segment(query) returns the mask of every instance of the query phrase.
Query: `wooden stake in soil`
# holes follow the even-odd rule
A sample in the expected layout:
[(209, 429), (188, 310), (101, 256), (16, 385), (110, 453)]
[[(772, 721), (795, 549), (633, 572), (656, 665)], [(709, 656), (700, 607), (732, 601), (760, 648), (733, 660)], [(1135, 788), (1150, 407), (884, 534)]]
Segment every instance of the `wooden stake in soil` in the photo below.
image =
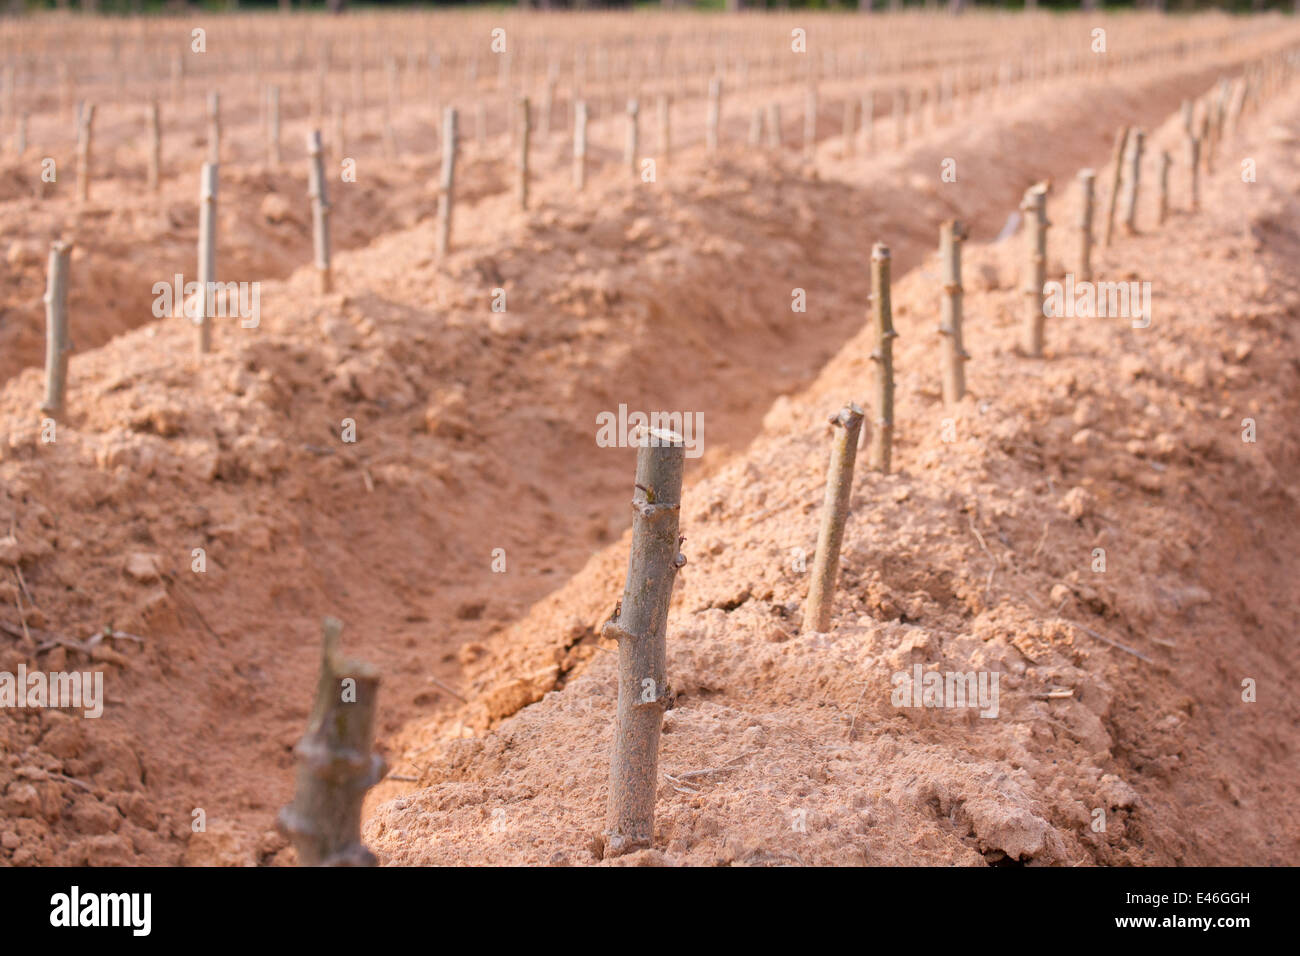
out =
[(530, 101), (526, 96), (517, 101), (519, 131), (517, 181), (517, 194), (520, 210), (527, 210), (529, 202), (529, 152), (531, 132), (531, 118)]
[(78, 127), (77, 150), (77, 196), (79, 203), (88, 201), (89, 193), (91, 150), (95, 105), (87, 102), (81, 112)]
[(890, 250), (884, 243), (874, 243), (872, 254), (872, 282), (873, 330), (877, 345), (871, 356), (876, 365), (875, 396), (876, 427), (871, 431), (868, 465), (871, 469), (888, 474), (890, 470), (893, 421), (894, 385), (892, 358), (892, 340), (898, 334), (893, 330), (890, 279)]
[(874, 110), (874, 93), (868, 93), (862, 95), (861, 104), (861, 130), (865, 133), (866, 147), (868, 151), (874, 151), (875, 147)]
[(769, 148), (776, 150), (780, 149), (782, 144), (782, 135), (780, 111), (779, 103), (773, 101), (768, 103), (766, 120), (767, 132), (767, 144)]
[(842, 140), (842, 155), (846, 157), (854, 154), (856, 142), (855, 126), (856, 112), (856, 102), (850, 97), (844, 100), (843, 107), (841, 136)]
[(1213, 153), (1214, 143), (1211, 137), (1212, 129), (1210, 121), (1209, 105), (1206, 101), (1201, 116), (1200, 132), (1198, 137), (1200, 144), (1200, 158), (1204, 165), (1205, 173), (1210, 176), (1213, 172)]
[(818, 111), (818, 95), (815, 87), (808, 87), (805, 98), (805, 111), (803, 135), (803, 150), (805, 158), (811, 158), (815, 150), (817, 117)]
[(1200, 161), (1200, 148), (1201, 142), (1198, 137), (1193, 136), (1188, 139), (1188, 157), (1190, 180), (1190, 210), (1194, 212), (1199, 211), (1200, 205), (1199, 173)]
[(722, 83), (721, 79), (715, 77), (710, 81), (708, 95), (708, 106), (706, 126), (706, 140), (707, 148), (711, 151), (717, 151), (719, 143), (719, 135)]
[(1168, 210), (1168, 177), (1171, 159), (1167, 151), (1163, 150), (1159, 153), (1158, 176), (1159, 197), (1158, 201), (1157, 220), (1159, 225), (1163, 225), (1166, 221)]
[(330, 206), (327, 196), (323, 160), (322, 138), (319, 130), (310, 130), (307, 135), (306, 145), (309, 158), (309, 196), (312, 212), (314, 261), (318, 276), (319, 293), (328, 294), (332, 288), (329, 218)]
[(554, 110), (554, 101), (556, 85), (556, 80), (551, 76), (545, 83), (539, 126), (539, 138), (543, 143), (550, 139), (552, 119)]
[(199, 232), (198, 247), (198, 271), (200, 315), (196, 317), (198, 326), (197, 350), (201, 354), (210, 352), (212, 335), (211, 322), (214, 311), (216, 247), (216, 210), (218, 187), (218, 165), (210, 163), (203, 165), (201, 173)]
[(332, 111), (332, 142), (331, 153), (336, 163), (342, 161), (346, 154), (345, 149), (345, 131), (344, 108), (341, 102), (335, 102)]
[(1046, 279), (1046, 237), (1049, 224), (1046, 215), (1047, 184), (1041, 183), (1026, 191), (1020, 208), (1025, 217), (1027, 241), (1027, 258), (1023, 290), (1025, 297), (1025, 311), (1022, 332), (1022, 349), (1025, 355), (1031, 357), (1041, 357), (1043, 351), (1045, 318), (1043, 308), (1044, 287)]
[(906, 92), (900, 89), (895, 91), (893, 109), (893, 118), (895, 130), (895, 147), (900, 148), (904, 145), (906, 137), (907, 97)]
[(639, 149), (639, 101), (635, 98), (630, 98), (627, 103), (627, 120), (624, 162), (634, 177), (637, 172), (637, 156)]
[(764, 109), (760, 106), (754, 108), (751, 118), (751, 122), (747, 142), (750, 147), (760, 147), (762, 144), (763, 120)]
[(1129, 134), (1129, 127), (1122, 127), (1117, 133), (1112, 156), (1112, 173), (1110, 193), (1108, 197), (1107, 214), (1103, 245), (1108, 248), (1113, 237), (1114, 223), (1122, 174), (1124, 153)]
[(149, 104), (147, 116), (150, 142), (148, 161), (148, 187), (150, 191), (156, 193), (160, 190), (161, 168), (161, 132), (159, 104), (156, 99)]
[(1079, 224), (1079, 261), (1077, 269), (1077, 279), (1082, 282), (1092, 282), (1092, 267), (1091, 263), (1093, 215), (1095, 186), (1095, 171), (1091, 169), (1082, 169), (1078, 175), (1082, 193)]
[(864, 415), (862, 409), (851, 402), (829, 421), (835, 428), (825, 490), (822, 517), (801, 631), (825, 633), (830, 628), (841, 546), (849, 507), (857, 446)]
[(575, 190), (581, 191), (585, 188), (586, 176), (587, 130), (588, 113), (586, 101), (578, 101), (575, 105), (574, 116), (575, 120), (574, 135), (574, 161), (573, 174)]
[(44, 298), (47, 322), (46, 337), (46, 388), (41, 410), (56, 417), (64, 412), (68, 356), (72, 348), (68, 334), (68, 283), (71, 243), (56, 240), (51, 246), (46, 290)]
[(221, 135), (220, 116), (220, 94), (216, 91), (211, 91), (208, 96), (207, 104), (208, 124), (208, 164), (216, 165), (220, 163), (220, 139)]
[(281, 144), (280, 93), (279, 86), (269, 86), (267, 93), (269, 118), (268, 129), (268, 162), (274, 167), (278, 166), (282, 161)]
[(457, 126), (457, 112), (455, 108), (449, 107), (444, 110), (441, 179), (438, 205), (437, 250), (439, 257), (445, 257), (449, 248), (452, 222), (454, 181), (456, 156), (458, 147)]
[(305, 734), (295, 748), (298, 765), (296, 790), (293, 802), (281, 810), (277, 820), (279, 829), (292, 840), (302, 866), (374, 866), (378, 860), (361, 842), (361, 808), (366, 791), (384, 777), (386, 769), (383, 759), (372, 750), (379, 676), (369, 665), (341, 657), (337, 643), (343, 625), (332, 617), (324, 619), (321, 671), (314, 705)]
[(624, 596), (613, 616), (604, 626), (602, 634), (618, 641), (619, 667), (618, 713), (612, 756), (604, 856), (615, 856), (652, 845), (654, 834), (654, 798), (658, 783), (657, 762), (663, 712), (671, 696), (666, 677), (666, 628), (670, 598), (677, 571), (685, 562), (678, 535), (681, 490), (685, 448), (680, 434), (660, 429), (643, 429), (640, 434), (635, 484), (633, 536)]
[(970, 358), (964, 349), (962, 335), (962, 310), (961, 243), (967, 237), (964, 225), (959, 220), (948, 220), (940, 226), (940, 256), (944, 294), (942, 304), (940, 332), (943, 337), (942, 354), (943, 379), (942, 388), (945, 403), (950, 406), (960, 402), (965, 393), (964, 363)]
[(1136, 216), (1139, 191), (1141, 162), (1144, 150), (1145, 134), (1141, 129), (1135, 129), (1130, 133), (1127, 159), (1128, 171), (1125, 184), (1125, 203), (1124, 226), (1126, 234), (1136, 234)]
[(669, 94), (661, 93), (658, 97), (657, 103), (660, 155), (660, 162), (666, 165), (671, 155), (672, 144), (671, 137), (671, 99)]

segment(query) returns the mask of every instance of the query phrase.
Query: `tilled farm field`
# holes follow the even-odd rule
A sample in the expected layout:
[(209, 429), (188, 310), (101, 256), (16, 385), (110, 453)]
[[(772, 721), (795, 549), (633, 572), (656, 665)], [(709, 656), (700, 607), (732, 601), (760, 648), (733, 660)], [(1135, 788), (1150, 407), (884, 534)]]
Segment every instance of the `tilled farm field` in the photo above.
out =
[[(102, 672), (103, 716), (68, 709), (0, 707), (0, 863), (289, 865), (298, 859), (275, 816), (295, 796), (295, 750), (313, 707), (325, 616), (343, 621), (342, 646), (381, 676), (374, 742), (389, 768), (363, 805), (363, 840), (384, 864), (1222, 865), (1291, 863), (1300, 849), (1297, 735), (1300, 405), (1300, 21), (1285, 16), (564, 14), (492, 13), (216, 16), (141, 20), (52, 17), (0, 20), (0, 524), (0, 673)], [(627, 576), (637, 450), (598, 441), (598, 422), (621, 408), (702, 417), (701, 456), (687, 454), (679, 520), (684, 558), (672, 591), (653, 845), (616, 855), (604, 835), (619, 686), (619, 647), (607, 627)], [(858, 453), (829, 629), (804, 627), (836, 411), (855, 401), (879, 441), (872, 244), (888, 245), (892, 270), (893, 466), (881, 472)], [(1022, 345), (1033, 225), (1025, 191), (1047, 184), (1046, 280), (1072, 284), (1080, 272), (1083, 168), (1095, 169), (1091, 265), (1098, 282), (1150, 284), (1145, 316), (1049, 315), (1040, 356)], [(209, 212), (220, 281), (256, 284), (257, 322), (216, 316), (205, 353), (191, 319), (157, 307), (158, 285), (197, 278), (196, 249)], [(944, 400), (940, 226), (954, 218), (966, 226), (961, 269), (965, 395)], [(69, 241), (67, 312), (72, 348), (63, 409), (46, 410), (46, 276), (53, 241)], [(897, 674), (997, 673), (996, 711), (898, 704)], [(307, 133), (321, 131), (332, 250), (327, 273), (314, 258)], [(1144, 132), (1133, 218), (1113, 199), (1119, 129)], [(445, 188), (446, 109), (457, 114), (454, 185)], [(201, 168), (219, 159), (216, 201), (201, 215)], [(579, 190), (574, 118), (585, 111), (587, 142)], [(151, 102), (159, 107), (160, 161), (152, 171)], [(518, 192), (527, 141), (527, 206)]]

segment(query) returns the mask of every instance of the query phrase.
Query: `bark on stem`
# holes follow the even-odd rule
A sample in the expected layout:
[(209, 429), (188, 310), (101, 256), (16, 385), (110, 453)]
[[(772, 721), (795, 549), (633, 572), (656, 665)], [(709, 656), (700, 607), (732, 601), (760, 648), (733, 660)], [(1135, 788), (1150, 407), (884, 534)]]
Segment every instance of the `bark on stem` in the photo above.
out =
[(906, 138), (906, 114), (907, 98), (904, 90), (896, 90), (894, 95), (893, 112), (893, 117), (895, 137), (895, 147), (900, 149), (904, 146)]
[(220, 138), (221, 134), (220, 117), (220, 92), (213, 91), (208, 94), (207, 104), (208, 124), (208, 163), (215, 165), (220, 164)]
[(852, 97), (848, 97), (843, 101), (842, 126), (841, 136), (842, 140), (842, 155), (847, 157), (855, 153), (856, 136), (855, 132), (856, 104)]
[(942, 302), (940, 332), (943, 338), (941, 347), (943, 379), (942, 384), (944, 402), (950, 406), (957, 404), (965, 394), (964, 362), (970, 357), (964, 349), (962, 333), (962, 307), (963, 291), (961, 269), (961, 243), (967, 237), (964, 225), (959, 220), (948, 220), (940, 226), (940, 255), (944, 296)]
[(78, 127), (77, 152), (77, 197), (79, 202), (88, 202), (89, 194), (91, 154), (95, 105), (87, 102), (82, 110)]
[(1108, 198), (1106, 220), (1103, 245), (1108, 248), (1113, 238), (1114, 224), (1122, 175), (1123, 159), (1129, 133), (1129, 127), (1122, 127), (1117, 134), (1112, 155), (1112, 171), (1111, 186)]
[(208, 163), (203, 166), (201, 174), (198, 258), (199, 304), (197, 350), (201, 355), (210, 352), (212, 335), (211, 322), (214, 311), (214, 293), (216, 253), (216, 212), (219, 168), (216, 164)]
[(68, 359), (71, 348), (68, 333), (68, 283), (71, 243), (56, 240), (51, 246), (48, 271), (47, 288), (44, 298), (47, 322), (46, 339), (46, 383), (45, 398), (40, 410), (57, 417), (65, 410), (65, 394)]
[(147, 116), (150, 142), (148, 158), (148, 187), (150, 191), (156, 193), (160, 190), (161, 168), (161, 135), (160, 112), (158, 101), (154, 100), (149, 104)]
[(521, 210), (527, 210), (529, 203), (529, 153), (531, 133), (531, 116), (530, 101), (526, 96), (517, 101), (519, 131), (517, 181), (517, 198)]
[(670, 598), (677, 571), (685, 562), (678, 535), (684, 449), (681, 435), (664, 430), (642, 430), (635, 480), (633, 537), (624, 594), (619, 607), (602, 632), (618, 641), (619, 669), (618, 715), (611, 761), (610, 788), (605, 837), (605, 856), (614, 856), (650, 846), (653, 842), (654, 806), (662, 715), (670, 698), (666, 675), (665, 635)]
[(456, 154), (458, 149), (457, 134), (457, 112), (455, 108), (449, 107), (444, 110), (441, 178), (438, 204), (437, 251), (440, 258), (445, 257), (449, 249), (452, 221)]
[(639, 151), (639, 101), (635, 98), (630, 98), (627, 103), (626, 112), (626, 137), (624, 153), (624, 162), (631, 174), (635, 176), (637, 172), (637, 155)]
[(1043, 307), (1043, 293), (1046, 276), (1046, 235), (1049, 224), (1046, 215), (1047, 184), (1041, 183), (1027, 190), (1020, 207), (1025, 216), (1027, 243), (1027, 257), (1023, 290), (1025, 297), (1025, 309), (1022, 333), (1022, 349), (1028, 357), (1041, 357), (1043, 351), (1045, 318)]
[(1158, 198), (1157, 221), (1159, 225), (1164, 225), (1168, 212), (1168, 177), (1171, 159), (1167, 151), (1162, 150), (1159, 154), (1158, 171)]
[(312, 212), (314, 263), (318, 273), (319, 291), (325, 295), (332, 290), (331, 253), (329, 226), (330, 205), (327, 196), (323, 162), (322, 136), (319, 130), (310, 130), (307, 135), (307, 149), (309, 157), (309, 196)]
[(708, 95), (708, 107), (706, 125), (706, 142), (708, 150), (713, 151), (718, 150), (721, 106), (722, 82), (720, 78), (715, 78), (710, 81)]
[(876, 426), (872, 431), (868, 462), (870, 468), (887, 474), (890, 470), (893, 421), (894, 387), (892, 359), (892, 340), (898, 334), (893, 330), (890, 282), (890, 250), (884, 243), (875, 243), (872, 252), (872, 286), (873, 326), (876, 348), (870, 356), (876, 364), (875, 385), (875, 400)]
[(1079, 260), (1077, 268), (1077, 278), (1083, 282), (1091, 282), (1092, 276), (1091, 253), (1096, 171), (1084, 168), (1078, 175), (1082, 193), (1079, 224)]
[(767, 129), (767, 144), (770, 149), (779, 150), (782, 144), (782, 133), (779, 103), (773, 101), (768, 103), (766, 123)]
[(818, 95), (816, 87), (809, 87), (806, 92), (805, 99), (805, 110), (803, 136), (803, 151), (805, 159), (810, 159), (814, 156), (816, 141), (816, 132), (818, 109)]
[(850, 500), (856, 451), (864, 415), (862, 409), (850, 402), (829, 421), (835, 428), (827, 476), (821, 523), (802, 627), (803, 631), (827, 632), (830, 627), (838, 570), (839, 557)]
[(277, 823), (297, 849), (300, 866), (374, 866), (377, 858), (360, 842), (361, 808), (366, 791), (381, 779), (386, 771), (384, 759), (371, 752), (379, 677), (369, 665), (341, 657), (337, 647), (342, 625), (332, 617), (324, 619), (322, 663), (315, 703), (305, 734), (294, 750), (298, 760), (297, 783), (294, 801), (280, 812)]
[(1200, 133), (1198, 138), (1200, 143), (1200, 156), (1206, 175), (1212, 175), (1214, 171), (1213, 160), (1214, 143), (1212, 139), (1212, 128), (1210, 120), (1210, 107), (1208, 101), (1203, 101), (1203, 111), (1201, 115)]
[(574, 161), (573, 172), (574, 186), (577, 191), (584, 191), (586, 180), (587, 124), (588, 116), (587, 105), (585, 101), (579, 101), (575, 104), (574, 115)]
[(670, 160), (672, 146), (671, 133), (671, 100), (669, 94), (663, 93), (658, 96), (657, 105), (660, 154), (660, 161), (665, 164)]
[(1127, 162), (1128, 170), (1125, 187), (1125, 203), (1124, 226), (1126, 234), (1136, 234), (1136, 218), (1140, 184), (1140, 172), (1146, 134), (1140, 129), (1134, 129), (1129, 138)]
[(281, 144), (280, 91), (278, 86), (271, 85), (267, 90), (269, 119), (268, 128), (268, 160), (272, 167), (277, 167), (282, 161)]

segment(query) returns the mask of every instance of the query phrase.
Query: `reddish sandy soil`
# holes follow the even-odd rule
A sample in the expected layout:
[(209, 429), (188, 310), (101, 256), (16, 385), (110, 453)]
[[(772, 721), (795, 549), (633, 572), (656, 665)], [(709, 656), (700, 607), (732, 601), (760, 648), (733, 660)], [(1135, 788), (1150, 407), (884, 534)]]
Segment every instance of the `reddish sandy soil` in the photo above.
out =
[[(621, 861), (648, 864), (1182, 864), (1291, 862), (1300, 843), (1295, 701), (1285, 690), (1300, 675), (1295, 578), (1300, 347), (1296, 344), (1300, 104), (1295, 85), (1256, 105), (1217, 152), (1200, 213), (1189, 214), (1178, 104), (1295, 36), (1278, 21), (1271, 35), (1109, 79), (1060, 80), (886, 147), (844, 156), (829, 84), (814, 156), (735, 149), (710, 157), (690, 126), (654, 185), (631, 186), (616, 168), (621, 126), (593, 124), (601, 147), (587, 192), (573, 196), (562, 137), (542, 147), (531, 213), (515, 210), (503, 142), (467, 145), (453, 254), (436, 261), (432, 158), (404, 154), (334, 188), (335, 292), (315, 293), (302, 172), (260, 162), (253, 129), (232, 132), (221, 197), (222, 276), (263, 279), (261, 327), (217, 326), (215, 352), (199, 362), (185, 321), (151, 318), (152, 283), (193, 268), (194, 163), (169, 165), (160, 198), (143, 195), (136, 134), (105, 132), (124, 158), (79, 210), (65, 185), (37, 200), (31, 163), (10, 159), (0, 210), (4, 254), (0, 331), (0, 498), (11, 532), (0, 544), (0, 671), (103, 669), (109, 705), (96, 722), (57, 711), (0, 711), (0, 861), (7, 863), (290, 864), (295, 856), (272, 822), (293, 791), (293, 752), (311, 705), (324, 614), (345, 620), (344, 646), (382, 672), (379, 741), (393, 772), (367, 799), (365, 838), (385, 863), (599, 863), (616, 679), (613, 646), (597, 635), (623, 588), (634, 454), (594, 443), (596, 414), (619, 407), (703, 412), (705, 457), (689, 463), (682, 518), (689, 562), (677, 581), (667, 639), (675, 704), (666, 716), (656, 848)], [(1153, 191), (1143, 193), (1137, 234), (1095, 254), (1100, 277), (1152, 282), (1153, 323), (1140, 331), (1121, 319), (1051, 319), (1044, 361), (1016, 355), (1023, 233), (995, 241), (1028, 184), (1052, 179), (1050, 277), (1072, 269), (1079, 167), (1104, 169), (1117, 125), (1148, 129), (1147, 184), (1160, 147), (1174, 155), (1172, 216), (1157, 229)], [(869, 395), (868, 252), (877, 239), (893, 248), (898, 386), (894, 474), (857, 474), (831, 632), (799, 633), (806, 581), (792, 554), (814, 548), (832, 411)], [(41, 441), (42, 290), (48, 241), (75, 236), (70, 406), (53, 443)], [(969, 397), (948, 411), (938, 398), (936, 227), (954, 214), (972, 225), (965, 261)], [(999, 717), (892, 706), (891, 674), (913, 667), (1001, 673)], [(108, 625), (143, 639), (85, 640)], [(796, 131), (800, 93), (790, 87), (786, 122)], [(1259, 681), (1258, 703), (1241, 702), (1243, 679)], [(957, 159), (957, 183), (939, 181), (944, 158)], [(793, 288), (807, 291), (807, 313), (790, 312)], [(1244, 417), (1257, 421), (1258, 442), (1241, 442)], [(340, 442), (344, 419), (356, 422), (357, 442)]]

